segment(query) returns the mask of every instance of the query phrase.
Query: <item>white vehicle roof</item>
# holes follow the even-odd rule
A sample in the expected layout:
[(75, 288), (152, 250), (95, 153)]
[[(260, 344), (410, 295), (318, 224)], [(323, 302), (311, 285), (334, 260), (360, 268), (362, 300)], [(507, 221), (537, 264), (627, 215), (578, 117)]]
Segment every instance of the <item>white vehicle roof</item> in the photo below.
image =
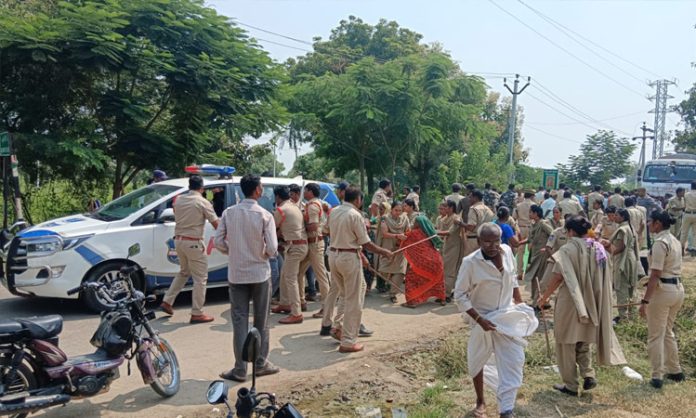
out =
[[(277, 185), (288, 185), (295, 184), (302, 185), (306, 183), (314, 182), (316, 180), (310, 180), (304, 179), (300, 176), (292, 178), (276, 177), (261, 177), (262, 184), (267, 183)], [(242, 177), (240, 176), (233, 176), (230, 178), (221, 179), (210, 176), (208, 177), (203, 177), (204, 181), (204, 185), (217, 184), (226, 184), (230, 183), (234, 184), (238, 184)], [(170, 179), (163, 181), (157, 183), (159, 184), (168, 185), (187, 188), (188, 186), (188, 177), (183, 178)], [(321, 181), (323, 183), (327, 182)]]

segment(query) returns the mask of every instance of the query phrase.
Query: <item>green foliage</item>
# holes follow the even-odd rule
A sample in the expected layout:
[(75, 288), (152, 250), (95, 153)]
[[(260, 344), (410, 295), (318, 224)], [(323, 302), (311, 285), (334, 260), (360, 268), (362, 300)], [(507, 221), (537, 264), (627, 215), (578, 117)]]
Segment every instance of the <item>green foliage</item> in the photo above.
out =
[(679, 104), (676, 109), (681, 117), (685, 129), (676, 131), (676, 136), (673, 141), (678, 151), (683, 152), (696, 153), (696, 83), (687, 91), (688, 97)]
[(438, 377), (445, 379), (452, 378), (458, 378), (467, 374), (467, 352), (468, 336), (465, 334), (460, 334), (446, 339), (438, 346), (435, 357), (435, 364)]
[(630, 175), (631, 167), (630, 158), (636, 146), (627, 139), (618, 137), (614, 132), (601, 130), (594, 134), (588, 136), (585, 142), (581, 145), (579, 154), (571, 156), (567, 164), (558, 165), (563, 182), (578, 188), (582, 186), (600, 185), (604, 188), (608, 188), (612, 180), (623, 178)]
[(194, 160), (212, 144), (221, 142), (239, 148), (245, 135), (259, 136), (264, 132), (276, 128), (284, 115), (274, 96), (283, 74), (245, 33), (199, 0), (116, 1), (102, 0), (70, 0), (39, 6), (33, 1), (25, 6), (0, 6), (0, 114), (7, 130), (15, 132), (22, 168), (40, 174), (72, 178), (113, 176), (113, 195), (117, 195), (143, 170), (155, 166), (173, 171)]
[(450, 417), (453, 409), (456, 405), (446, 387), (440, 384), (427, 388), (422, 393), (418, 405), (409, 409), (408, 413), (409, 417), (420, 418), (443, 418)]

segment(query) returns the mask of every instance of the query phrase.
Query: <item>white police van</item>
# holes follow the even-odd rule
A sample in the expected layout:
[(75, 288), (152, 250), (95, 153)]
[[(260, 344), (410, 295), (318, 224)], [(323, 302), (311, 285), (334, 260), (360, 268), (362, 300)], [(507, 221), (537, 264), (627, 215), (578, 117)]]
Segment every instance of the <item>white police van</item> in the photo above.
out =
[[(109, 203), (92, 213), (69, 216), (44, 222), (21, 231), (1, 251), (4, 273), (0, 279), (3, 285), (14, 295), (62, 298), (74, 298), (78, 296), (67, 296), (66, 291), (85, 281), (113, 281), (123, 263), (138, 265), (145, 270), (136, 285), (147, 293), (163, 294), (179, 270), (173, 239), (175, 225), (172, 204), (176, 197), (188, 192), (188, 177), (158, 182), (136, 190)], [(205, 196), (211, 200), (219, 216), (226, 207), (239, 203), (243, 197), (239, 183), (241, 176), (222, 179), (204, 178)], [(227, 286), (227, 257), (215, 249), (213, 244), (214, 230), (206, 221), (205, 236), (209, 270), (208, 287)], [(274, 206), (273, 186), (297, 184), (303, 187), (311, 180), (262, 177), (264, 192), (258, 203), (271, 212)], [(79, 296), (93, 310), (100, 311), (110, 305), (95, 293), (89, 292)], [(321, 189), (321, 197), (333, 207), (339, 203), (332, 184), (317, 181)], [(140, 244), (141, 252), (127, 261), (127, 248), (136, 243)]]

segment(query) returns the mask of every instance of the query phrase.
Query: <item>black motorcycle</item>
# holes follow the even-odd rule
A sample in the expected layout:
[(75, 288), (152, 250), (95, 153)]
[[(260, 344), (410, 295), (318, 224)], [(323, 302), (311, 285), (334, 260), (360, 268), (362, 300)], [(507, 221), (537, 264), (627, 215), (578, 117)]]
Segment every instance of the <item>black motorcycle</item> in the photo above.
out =
[[(267, 392), (256, 393), (256, 361), (260, 348), (261, 335), (256, 328), (251, 328), (245, 340), (242, 355), (245, 362), (252, 363), (252, 388), (240, 388), (237, 393), (237, 400), (234, 407), (238, 418), (262, 417), (273, 418), (304, 418), (291, 403), (287, 403), (281, 407), (278, 406), (275, 394)], [(229, 387), (225, 381), (218, 380), (211, 383), (207, 391), (207, 399), (210, 404), (225, 404), (228, 409), (227, 418), (235, 417), (228, 400)]]
[[(63, 318), (59, 315), (0, 321), (0, 415), (9, 415), (14, 418), (24, 418), (31, 412), (57, 405), (65, 404), (73, 398), (89, 397), (108, 391), (111, 382), (119, 377), (119, 367), (128, 359), (130, 372), (130, 360), (135, 359), (145, 384), (149, 384), (160, 396), (169, 397), (177, 393), (180, 385), (180, 373), (177, 358), (171, 346), (148, 323), (155, 318), (154, 312), (146, 310), (145, 303), (150, 300), (134, 287), (131, 276), (138, 271), (138, 267), (125, 265), (121, 268), (117, 280), (109, 283), (87, 282), (76, 288), (69, 290), (67, 294), (94, 291), (115, 307), (111, 310), (102, 312), (100, 325), (89, 342), (98, 349), (94, 353), (69, 358), (58, 346), (58, 336), (62, 330)], [(136, 244), (129, 248), (129, 257), (139, 253), (140, 247)]]

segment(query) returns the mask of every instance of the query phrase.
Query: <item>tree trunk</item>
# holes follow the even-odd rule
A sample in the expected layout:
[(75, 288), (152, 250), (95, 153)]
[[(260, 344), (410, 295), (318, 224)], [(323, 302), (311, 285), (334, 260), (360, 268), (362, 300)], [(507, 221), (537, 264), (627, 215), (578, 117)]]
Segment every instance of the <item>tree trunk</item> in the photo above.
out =
[(360, 186), (361, 190), (365, 190), (365, 157), (361, 155), (357, 158), (359, 158), (359, 162), (360, 182)]
[(366, 171), (367, 173), (367, 192), (371, 197), (374, 192), (374, 173), (372, 168), (368, 167)]
[(123, 186), (124, 188), (123, 181), (123, 161), (117, 157), (113, 184), (112, 191), (112, 199), (115, 199), (121, 196), (123, 192)]

